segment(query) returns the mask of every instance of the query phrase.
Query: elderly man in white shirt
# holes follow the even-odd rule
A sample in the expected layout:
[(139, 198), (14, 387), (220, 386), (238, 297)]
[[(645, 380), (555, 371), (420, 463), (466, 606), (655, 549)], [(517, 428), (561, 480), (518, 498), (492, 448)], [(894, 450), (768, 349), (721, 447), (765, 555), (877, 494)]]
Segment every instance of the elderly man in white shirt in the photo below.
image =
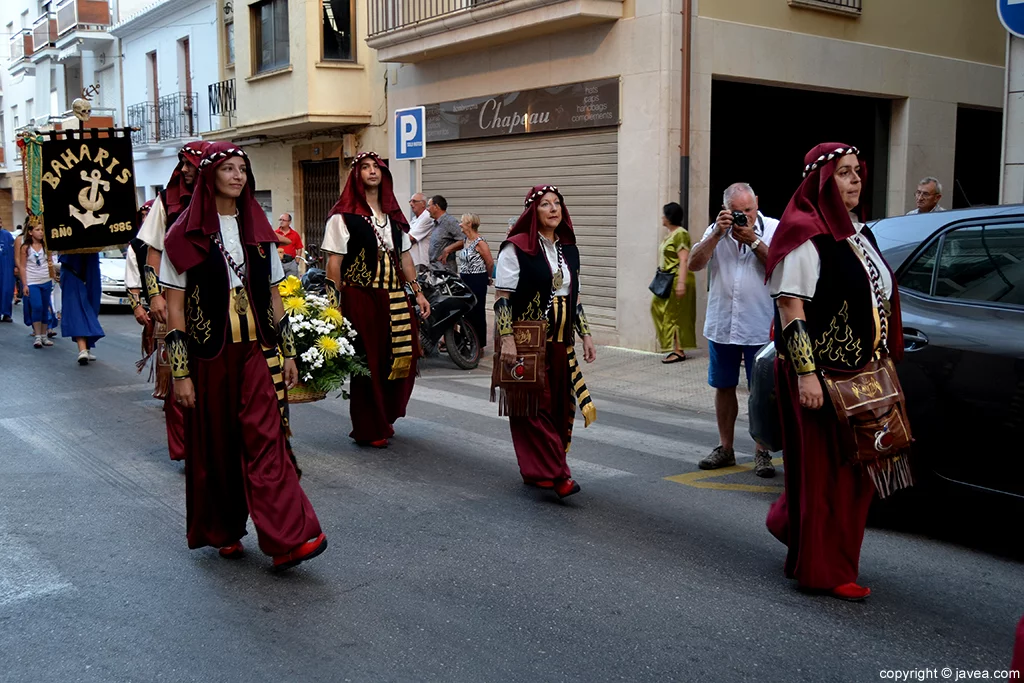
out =
[[(708, 227), (701, 240), (691, 251), (688, 266), (691, 272), (709, 268), (709, 292), (704, 334), (709, 344), (708, 384), (716, 389), (715, 408), (721, 443), (698, 465), (702, 469), (716, 469), (735, 465), (734, 434), (738, 410), (737, 389), (741, 362), (745, 365), (748, 385), (756, 353), (769, 339), (775, 309), (766, 283), (765, 264), (770, 243), (779, 221), (762, 215), (758, 209), (758, 198), (747, 183), (735, 183), (726, 190), (723, 197), (723, 207), (714, 224)], [(763, 478), (775, 475), (769, 452), (758, 450), (755, 454), (755, 472)]]
[(434, 225), (433, 219), (426, 210), (427, 202), (423, 193), (416, 193), (410, 198), (409, 202), (413, 215), (410, 225), (409, 236), (412, 247), (410, 251), (414, 266), (429, 265), (429, 256), (430, 238)]

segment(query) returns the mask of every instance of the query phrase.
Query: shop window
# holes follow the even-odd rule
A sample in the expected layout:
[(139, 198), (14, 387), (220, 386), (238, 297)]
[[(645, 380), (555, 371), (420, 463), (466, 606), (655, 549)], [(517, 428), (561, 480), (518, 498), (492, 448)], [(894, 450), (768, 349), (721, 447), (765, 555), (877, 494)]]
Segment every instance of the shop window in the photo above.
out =
[(354, 0), (322, 0), (321, 5), (322, 21), (323, 61), (353, 61), (355, 58), (353, 46), (354, 20)]
[(261, 73), (280, 69), (289, 65), (289, 34), (287, 0), (265, 0), (251, 5), (252, 24), (254, 28), (254, 44), (258, 47), (254, 52), (254, 73)]

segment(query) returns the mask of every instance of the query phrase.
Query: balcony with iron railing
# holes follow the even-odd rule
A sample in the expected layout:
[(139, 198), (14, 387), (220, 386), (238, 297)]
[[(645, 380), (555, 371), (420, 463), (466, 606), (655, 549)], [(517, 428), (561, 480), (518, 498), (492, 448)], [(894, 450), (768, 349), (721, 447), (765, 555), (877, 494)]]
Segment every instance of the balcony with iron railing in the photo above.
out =
[(789, 6), (819, 10), (853, 17), (860, 16), (862, 12), (862, 0), (788, 0)]
[(542, 34), (555, 32), (571, 27), (576, 28), (590, 24), (616, 21), (623, 17), (623, 0), (369, 0), (369, 33), (366, 41), (368, 46), (378, 51), (378, 59), (383, 62), (416, 62), (426, 58), (462, 52), (515, 41)]
[(198, 94), (175, 93), (160, 97), (157, 102), (149, 101), (129, 106), (126, 111), (128, 127), (139, 128), (131, 134), (133, 144), (140, 145), (154, 144), (167, 141), (199, 137)]
[(108, 0), (61, 0), (56, 9), (58, 42), (62, 44), (70, 41), (80, 32), (92, 33), (108, 31), (111, 25), (111, 8)]
[[(235, 80), (233, 78), (208, 85), (209, 108), (211, 127), (217, 130), (233, 127), (237, 103), (236, 99)], [(226, 125), (216, 125), (215, 121)]]
[(35, 55), (47, 49), (54, 47), (57, 39), (57, 27), (56, 14), (52, 13), (48, 13), (39, 17), (34, 23), (32, 29), (32, 54)]

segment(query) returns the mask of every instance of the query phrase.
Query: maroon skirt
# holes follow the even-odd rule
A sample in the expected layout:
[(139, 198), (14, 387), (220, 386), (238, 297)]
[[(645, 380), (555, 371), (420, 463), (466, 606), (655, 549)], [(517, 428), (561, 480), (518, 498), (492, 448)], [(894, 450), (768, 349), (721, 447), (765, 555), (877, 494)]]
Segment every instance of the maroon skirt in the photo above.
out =
[(185, 410), (187, 536), (189, 548), (227, 546), (246, 535), (246, 519), (251, 515), (261, 550), (271, 556), (285, 554), (321, 533), (321, 526), (311, 505), (299, 484), (295, 470), (287, 454), (286, 440), (274, 384), (264, 355), (258, 343), (227, 343), (217, 359), (192, 361), (192, 374), (196, 395), (196, 407)]
[(350, 385), (350, 414), (353, 428), (349, 436), (358, 441), (375, 441), (389, 438), (394, 435), (393, 423), (406, 415), (406, 410), (414, 385), (419, 352), (418, 323), (413, 313), (412, 317), (413, 358), (408, 377), (389, 381), (392, 365), (390, 303), (388, 290), (347, 286), (340, 289), (341, 310), (358, 334), (354, 344), (357, 352), (364, 354), (371, 373), (369, 377), (352, 377)]
[(796, 579), (802, 588), (826, 590), (857, 580), (859, 559), (868, 513), (875, 491), (872, 481), (864, 468), (843, 461), (839, 449), (838, 419), (826, 393), (825, 405), (820, 410), (809, 410), (800, 406), (798, 379), (787, 360), (777, 359), (775, 365), (776, 387), (783, 431), (785, 491), (770, 508), (766, 522), (769, 531), (789, 548), (784, 569), (787, 577)]
[(571, 433), (570, 427), (575, 413), (570, 384), (570, 372), (566, 343), (548, 342), (546, 349), (546, 364), (547, 386), (540, 398), (538, 415), (531, 417), (509, 417), (510, 429), (516, 455), (523, 478), (530, 480), (564, 480), (572, 477), (567, 461), (567, 451), (570, 443)]

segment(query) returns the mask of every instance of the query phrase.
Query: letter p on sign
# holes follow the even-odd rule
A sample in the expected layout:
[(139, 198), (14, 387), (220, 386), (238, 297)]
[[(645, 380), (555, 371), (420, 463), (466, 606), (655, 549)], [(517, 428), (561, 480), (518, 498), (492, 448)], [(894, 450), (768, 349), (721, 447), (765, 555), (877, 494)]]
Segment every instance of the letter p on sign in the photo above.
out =
[(397, 110), (395, 111), (396, 160), (412, 160), (424, 158), (426, 145), (425, 134), (425, 108), (423, 106)]

